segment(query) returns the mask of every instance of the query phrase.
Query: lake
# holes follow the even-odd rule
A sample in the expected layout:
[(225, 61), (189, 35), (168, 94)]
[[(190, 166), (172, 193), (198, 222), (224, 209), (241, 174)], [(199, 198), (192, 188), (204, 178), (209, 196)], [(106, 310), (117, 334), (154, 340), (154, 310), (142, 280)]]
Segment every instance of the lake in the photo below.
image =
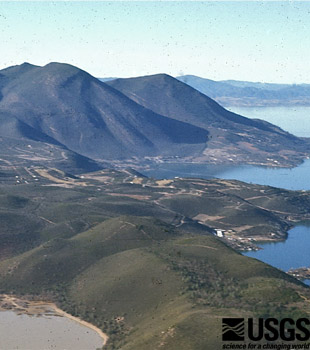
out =
[(149, 170), (142, 172), (148, 176), (158, 178), (173, 178), (177, 176), (182, 177), (194, 177), (208, 179), (215, 178), (240, 180), (245, 182), (284, 188), (291, 190), (310, 190), (310, 183), (309, 179), (310, 169), (310, 159), (306, 159), (300, 166), (291, 169), (289, 168), (271, 168), (247, 165), (233, 166), (221, 166), (202, 164), (196, 164), (190, 163), (186, 164), (168, 163), (161, 163)]
[[(245, 165), (230, 167), (232, 166), (220, 166), (200, 164), (159, 164), (151, 170), (145, 172), (145, 175), (157, 178), (194, 177), (208, 179), (212, 178), (233, 179), (245, 182), (284, 188), (291, 190), (310, 190), (310, 161), (308, 158), (304, 163), (292, 169), (282, 168), (271, 168)], [(291, 268), (306, 267), (310, 267), (310, 227), (306, 225), (298, 225), (289, 231), (287, 240), (282, 242), (259, 244), (263, 250), (247, 252), (243, 254), (255, 258), (256, 258), (282, 270), (287, 271)], [(256, 118), (263, 119), (279, 126), (285, 130), (300, 137), (310, 137), (310, 107), (284, 107), (252, 108), (238, 108), (234, 107), (228, 109), (234, 112), (250, 118)], [(303, 281), (310, 286), (310, 280)]]
[(65, 317), (53, 316), (31, 316), (24, 314), (19, 315), (13, 311), (0, 311), (0, 350), (26, 349), (33, 350), (51, 349), (56, 350), (95, 350), (102, 347), (103, 342), (101, 337), (93, 330)]
[[(283, 188), (293, 190), (310, 190), (310, 183), (309, 179), (310, 169), (310, 160), (306, 160), (303, 164), (293, 169), (281, 168), (268, 168), (244, 165), (235, 167), (223, 166), (213, 166), (197, 164), (160, 164), (155, 168), (144, 173), (148, 176), (152, 176), (158, 178), (172, 178), (176, 176), (185, 177), (195, 177), (208, 179), (215, 177), (225, 179), (234, 179), (246, 182)], [(261, 244), (262, 250), (255, 252), (248, 252), (244, 254), (256, 258), (282, 270), (287, 271), (291, 268), (310, 266), (310, 227), (305, 225), (299, 225), (289, 231), (288, 238), (286, 241), (282, 242)], [(310, 280), (306, 280), (305, 283), (310, 285)]]
[[(288, 232), (288, 237), (286, 241), (282, 242), (260, 244), (262, 250), (249, 252), (244, 254), (258, 259), (287, 272), (290, 268), (306, 267), (310, 267), (310, 258), (309, 254), (310, 248), (310, 227), (305, 225), (298, 225)], [(241, 108), (234, 107), (228, 109), (234, 112), (250, 118), (257, 118), (266, 120), (299, 137), (310, 137), (310, 107), (295, 107)], [(291, 170), (283, 169), (275, 169), (275, 172), (258, 170), (256, 174), (253, 174), (252, 183), (266, 184), (261, 177), (264, 174), (269, 177), (265, 180), (269, 185), (291, 189), (299, 189), (310, 190), (309, 182), (310, 166), (309, 160), (307, 160), (300, 166)], [(237, 176), (241, 179), (244, 178), (246, 182), (252, 170), (246, 169), (243, 175), (241, 169), (234, 171), (237, 171), (227, 175)], [(310, 285), (310, 280), (303, 280), (308, 285)], [(269, 178), (274, 173), (274, 178)]]
[[(159, 164), (152, 169), (143, 172), (145, 175), (157, 178), (190, 177), (198, 177), (208, 179), (215, 177), (225, 179), (234, 179), (250, 183), (273, 186), (293, 190), (310, 190), (310, 183), (309, 179), (310, 169), (310, 160), (305, 160), (303, 164), (292, 169), (284, 168), (271, 168), (247, 165), (233, 166), (224, 166), (197, 164), (189, 164), (165, 163)], [(301, 137), (310, 137), (310, 107), (293, 107), (243, 108), (231, 107), (229, 110), (247, 117), (263, 119), (279, 126), (289, 132)]]
[[(304, 225), (297, 225), (288, 232), (288, 237), (285, 241), (274, 243), (266, 243), (256, 244), (263, 250), (243, 252), (244, 255), (258, 259), (282, 270), (285, 272), (292, 268), (305, 267), (310, 267), (310, 226)], [(310, 280), (306, 280), (305, 283), (310, 284)]]
[[(37, 317), (24, 314), (18, 315), (12, 311), (0, 311), (0, 349), (24, 349), (39, 350), (43, 349), (94, 350), (102, 346), (102, 338), (93, 330), (65, 317), (49, 316), (43, 316)], [(234, 179), (243, 181), (295, 190), (310, 190), (309, 176), (310, 172), (310, 160), (306, 160), (303, 164), (293, 169), (265, 168), (245, 165), (236, 167), (195, 164), (159, 164), (151, 170), (145, 171), (145, 175), (157, 178), (189, 177)], [(305, 225), (298, 225), (288, 232), (288, 239), (282, 242), (259, 244), (263, 249), (256, 252), (246, 252), (245, 255), (261, 260), (285, 271), (291, 268), (310, 266), (310, 227)], [(298, 136), (310, 136), (310, 107), (306, 108), (302, 107), (278, 108), (234, 108), (233, 111), (248, 117), (264, 119), (277, 125)], [(309, 285), (310, 281), (306, 281)]]
[(265, 120), (280, 127), (285, 130), (297, 136), (302, 137), (310, 137), (310, 107), (305, 107), (298, 106), (294, 107), (232, 107), (226, 108), (233, 112), (244, 116), (250, 118), (256, 118)]
[[(244, 254), (258, 259), (287, 272), (291, 268), (305, 267), (310, 267), (310, 227), (306, 225), (298, 225), (289, 231), (287, 240), (283, 242), (259, 244), (262, 250), (249, 252)], [(310, 170), (310, 161), (306, 160), (303, 164), (296, 168), (292, 169), (256, 169), (249, 167), (242, 167), (238, 169), (223, 171), (220, 176), (230, 176), (246, 182), (251, 182), (261, 184), (267, 184), (277, 187), (282, 187), (288, 189), (299, 189), (310, 190), (309, 178)], [(266, 108), (262, 107), (258, 108), (234, 107), (229, 108), (229, 110), (247, 117), (252, 118), (264, 119), (299, 137), (310, 137), (310, 107), (298, 107), (270, 107)], [(310, 280), (303, 280), (308, 285), (310, 285)], [(266, 176), (265, 180), (261, 177)]]

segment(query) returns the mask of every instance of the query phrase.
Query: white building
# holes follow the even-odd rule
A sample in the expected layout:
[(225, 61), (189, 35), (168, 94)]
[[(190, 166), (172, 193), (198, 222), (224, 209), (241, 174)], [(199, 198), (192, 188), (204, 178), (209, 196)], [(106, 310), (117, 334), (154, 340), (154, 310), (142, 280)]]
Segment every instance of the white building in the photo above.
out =
[(220, 229), (216, 229), (215, 228), (216, 236), (220, 237), (224, 237), (224, 231)]

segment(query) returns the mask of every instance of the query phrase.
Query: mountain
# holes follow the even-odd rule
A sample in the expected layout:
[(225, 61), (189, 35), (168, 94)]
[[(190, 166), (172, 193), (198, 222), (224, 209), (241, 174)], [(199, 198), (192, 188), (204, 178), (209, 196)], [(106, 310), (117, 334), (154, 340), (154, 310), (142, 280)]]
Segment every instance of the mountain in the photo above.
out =
[[(150, 157), (182, 157), (181, 161), (190, 160), (216, 162), (234, 161), (269, 162), (291, 165), (306, 155), (307, 141), (293, 136), (266, 122), (248, 119), (227, 111), (211, 99), (185, 84), (167, 75), (112, 81), (106, 84), (73, 66), (55, 63), (42, 67), (25, 64), (0, 70), (0, 309), (22, 312), (38, 301), (55, 303), (63, 310), (100, 328), (109, 338), (103, 349), (144, 350), (212, 350), (222, 348), (222, 317), (296, 319), (309, 316), (309, 289), (293, 277), (257, 260), (246, 257), (232, 249), (245, 250), (255, 248), (255, 243), (264, 240), (276, 242), (285, 238), (289, 228), (296, 223), (310, 218), (310, 192), (291, 191), (228, 180), (179, 178), (160, 180), (148, 178), (127, 167), (126, 158), (144, 166), (143, 159)], [(121, 164), (124, 169), (101, 169), (95, 172), (88, 171), (104, 166), (104, 161)], [(216, 228), (226, 233), (222, 239), (214, 235)], [(71, 175), (72, 168), (74, 173), (84, 171), (88, 173)]]
[(163, 74), (135, 78), (111, 80), (106, 83), (124, 94), (133, 100), (154, 112), (176, 120), (193, 124), (208, 131), (210, 136), (207, 145), (198, 161), (218, 163), (222, 162), (268, 164), (276, 165), (278, 164), (287, 165), (292, 159), (291, 155), (293, 151), (295, 161), (299, 162), (309, 151), (309, 146), (307, 141), (300, 139), (265, 121), (249, 119), (230, 112), (223, 108), (215, 101), (186, 84), (170, 76)]
[(177, 79), (193, 87), (199, 91), (214, 99), (223, 106), (245, 106), (249, 107), (254, 106), (310, 106), (310, 84), (279, 84), (252, 82), (231, 80), (215, 81), (192, 75), (185, 75), (183, 76), (179, 76)]
[[(242, 87), (250, 87), (259, 89), (266, 90), (274, 91), (293, 86), (297, 86), (293, 84), (280, 84), (272, 83), (252, 82), (247, 81), (229, 80), (223, 80), (219, 82), (221, 83), (225, 83), (233, 86)], [(302, 84), (303, 86), (307, 86), (306, 84)]]
[(24, 134), (26, 128), (30, 128), (46, 138), (46, 142), (58, 143), (79, 154), (94, 159), (107, 160), (124, 159), (134, 156), (138, 157), (163, 155), (167, 156), (172, 155), (187, 156), (199, 153), (205, 146), (208, 134), (206, 130), (156, 114), (142, 107), (119, 92), (83, 71), (67, 64), (51, 63), (43, 67), (39, 67), (25, 64), (0, 71), (1, 98), (0, 103), (1, 114), (10, 120), (11, 116), (22, 123), (19, 127)]
[[(47, 157), (38, 149), (46, 149), (51, 166), (56, 153), (59, 161), (79, 157), (85, 157), (78, 163), (83, 164), (84, 171), (95, 170), (90, 163), (98, 167), (108, 164), (118, 164), (129, 166), (140, 164), (147, 160), (153, 161), (170, 160), (233, 164), (240, 163), (291, 166), (300, 163), (309, 153), (309, 142), (296, 137), (267, 122), (249, 119), (227, 111), (216, 102), (188, 85), (170, 76), (163, 74), (127, 79), (119, 79), (102, 82), (79, 68), (67, 64), (53, 63), (40, 67), (26, 63), (19, 66), (14, 66), (0, 71), (0, 135), (5, 141), (2, 146), (4, 154), (19, 161), (26, 159), (25, 155), (39, 163)], [(61, 170), (70, 171), (70, 165), (68, 161), (67, 168)]]
[(48, 167), (55, 167), (65, 171), (80, 173), (87, 171), (94, 171), (99, 170), (103, 166), (90, 159), (74, 152), (52, 138), (11, 115), (7, 113), (3, 114), (0, 111), (0, 165), (1, 169), (14, 166), (19, 168), (28, 167), (39, 166), (43, 164)]

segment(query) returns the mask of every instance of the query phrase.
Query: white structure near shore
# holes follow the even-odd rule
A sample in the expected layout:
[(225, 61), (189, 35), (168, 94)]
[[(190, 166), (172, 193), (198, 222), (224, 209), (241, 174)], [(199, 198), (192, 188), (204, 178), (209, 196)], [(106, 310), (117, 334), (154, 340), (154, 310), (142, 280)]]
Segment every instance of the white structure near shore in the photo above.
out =
[(224, 230), (219, 229), (215, 229), (215, 235), (219, 237), (224, 237)]

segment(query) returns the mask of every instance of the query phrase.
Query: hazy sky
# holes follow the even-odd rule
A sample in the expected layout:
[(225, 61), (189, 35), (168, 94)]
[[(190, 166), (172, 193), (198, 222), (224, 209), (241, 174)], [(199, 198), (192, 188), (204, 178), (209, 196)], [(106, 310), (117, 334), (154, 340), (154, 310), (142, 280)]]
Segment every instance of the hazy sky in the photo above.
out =
[(283, 1), (273, 2), (224, 2), (138, 1), (122, 2), (68, 1), (4, 2), (0, 1), (0, 69), (25, 62), (41, 65), (54, 61), (70, 63), (86, 70), (93, 75), (99, 77), (126, 77), (164, 72), (172, 75), (193, 74), (216, 80), (230, 79), (271, 82), (310, 83), (310, 2)]

